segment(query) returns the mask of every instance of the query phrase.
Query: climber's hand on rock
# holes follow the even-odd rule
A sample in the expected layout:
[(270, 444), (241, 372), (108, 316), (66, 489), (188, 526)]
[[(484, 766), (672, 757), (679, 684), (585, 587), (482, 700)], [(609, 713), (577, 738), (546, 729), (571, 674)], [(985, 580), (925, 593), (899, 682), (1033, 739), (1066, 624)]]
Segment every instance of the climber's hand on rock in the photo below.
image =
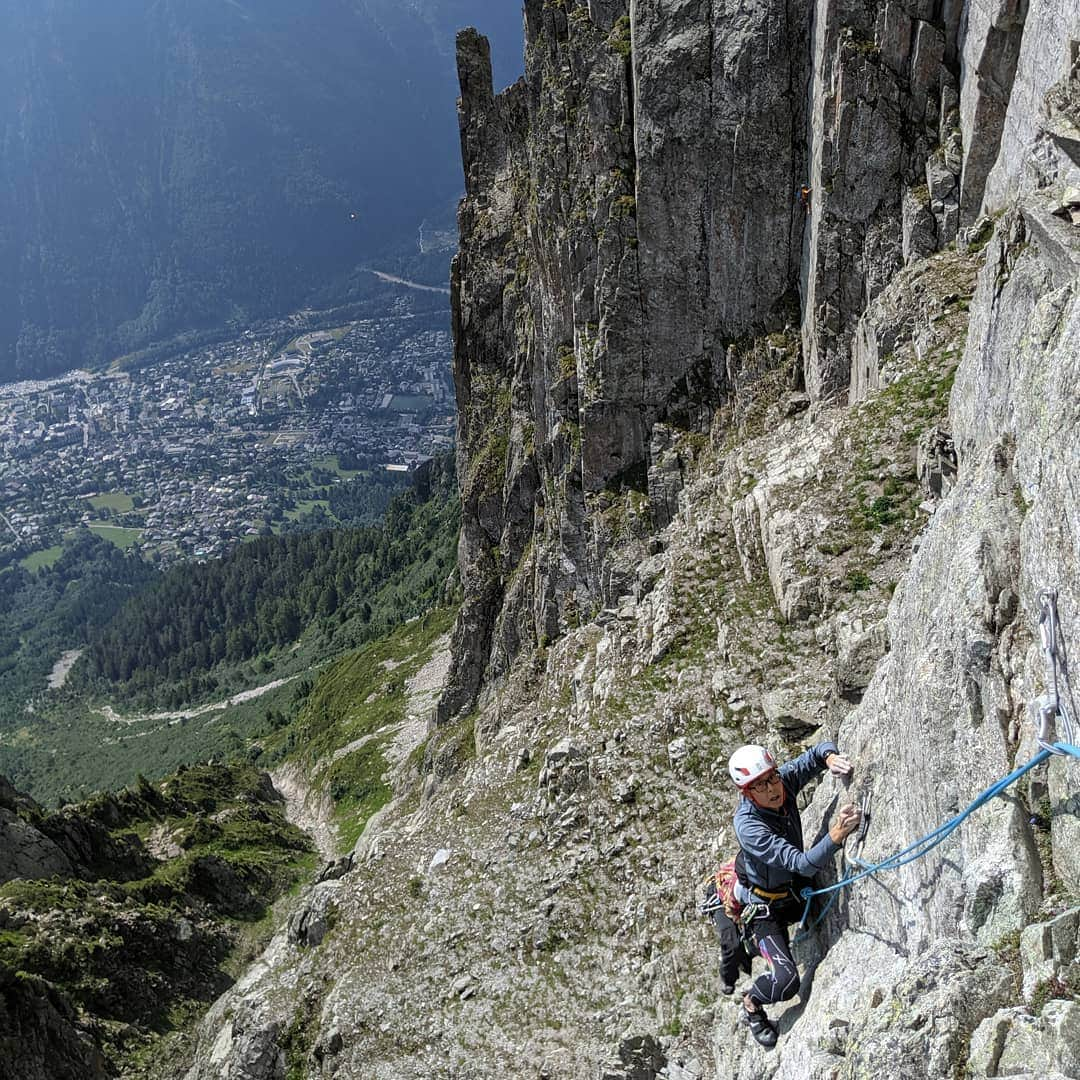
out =
[(833, 842), (839, 845), (858, 828), (861, 821), (861, 811), (855, 804), (848, 804), (843, 807), (837, 817), (829, 831)]
[(827, 767), (832, 775), (839, 777), (846, 777), (851, 775), (853, 771), (853, 765), (847, 758), (838, 753), (831, 753), (825, 759)]

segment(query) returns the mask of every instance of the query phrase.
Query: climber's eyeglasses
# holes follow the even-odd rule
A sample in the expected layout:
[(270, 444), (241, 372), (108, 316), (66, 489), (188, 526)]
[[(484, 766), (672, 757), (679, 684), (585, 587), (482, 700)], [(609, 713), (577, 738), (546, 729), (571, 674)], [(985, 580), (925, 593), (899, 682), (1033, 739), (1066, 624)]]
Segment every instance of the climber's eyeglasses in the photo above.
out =
[(782, 783), (778, 772), (774, 771), (756, 781), (748, 786), (748, 790), (756, 794), (763, 794), (774, 784)]

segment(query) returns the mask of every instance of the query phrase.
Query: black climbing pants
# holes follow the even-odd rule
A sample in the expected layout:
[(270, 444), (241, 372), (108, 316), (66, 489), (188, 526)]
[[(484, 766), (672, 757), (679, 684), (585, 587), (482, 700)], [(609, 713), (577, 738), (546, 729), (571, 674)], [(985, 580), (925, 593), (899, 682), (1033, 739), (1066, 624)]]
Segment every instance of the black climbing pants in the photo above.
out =
[(720, 967), (722, 984), (733, 986), (737, 983), (741, 972), (751, 973), (752, 958), (745, 948), (739, 929), (720, 907), (712, 912), (714, 927), (720, 942)]
[(755, 981), (749, 991), (750, 999), (760, 1005), (768, 1005), (793, 998), (799, 990), (800, 978), (792, 953), (788, 930), (789, 925), (801, 918), (802, 906), (798, 901), (786, 900), (771, 904), (767, 910), (749, 923), (749, 930), (758, 952), (766, 962), (768, 970)]

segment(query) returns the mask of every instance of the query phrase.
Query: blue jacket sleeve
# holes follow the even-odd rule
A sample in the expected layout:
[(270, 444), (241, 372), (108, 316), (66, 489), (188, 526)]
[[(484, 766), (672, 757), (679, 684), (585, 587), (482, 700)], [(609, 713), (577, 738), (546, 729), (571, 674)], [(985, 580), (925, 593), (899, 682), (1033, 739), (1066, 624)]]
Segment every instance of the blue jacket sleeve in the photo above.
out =
[(738, 841), (746, 854), (771, 866), (784, 868), (794, 875), (811, 878), (825, 868), (831, 858), (839, 848), (832, 840), (828, 833), (809, 850), (804, 853), (781, 836), (775, 833), (763, 822), (751, 816), (735, 821)]
[(836, 745), (830, 740), (818, 744), (795, 759), (782, 765), (779, 770), (780, 776), (793, 795), (797, 793), (811, 780), (826, 768), (825, 759), (829, 754), (838, 753)]

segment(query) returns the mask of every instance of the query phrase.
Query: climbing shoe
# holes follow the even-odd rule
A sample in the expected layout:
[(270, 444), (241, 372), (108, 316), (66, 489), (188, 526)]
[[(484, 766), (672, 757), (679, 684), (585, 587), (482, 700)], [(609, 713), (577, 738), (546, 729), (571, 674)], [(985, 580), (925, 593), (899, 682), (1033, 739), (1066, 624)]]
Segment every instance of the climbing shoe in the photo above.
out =
[(720, 987), (720, 992), (726, 996), (730, 996), (734, 993), (735, 987), (733, 983), (722, 983)]
[(764, 1047), (771, 1048), (775, 1046), (777, 1041), (777, 1030), (775, 1026), (768, 1018), (763, 1009), (759, 1006), (755, 1012), (749, 1012), (744, 1005), (740, 1008), (740, 1022), (746, 1024), (749, 1028), (751, 1033), (757, 1042)]

